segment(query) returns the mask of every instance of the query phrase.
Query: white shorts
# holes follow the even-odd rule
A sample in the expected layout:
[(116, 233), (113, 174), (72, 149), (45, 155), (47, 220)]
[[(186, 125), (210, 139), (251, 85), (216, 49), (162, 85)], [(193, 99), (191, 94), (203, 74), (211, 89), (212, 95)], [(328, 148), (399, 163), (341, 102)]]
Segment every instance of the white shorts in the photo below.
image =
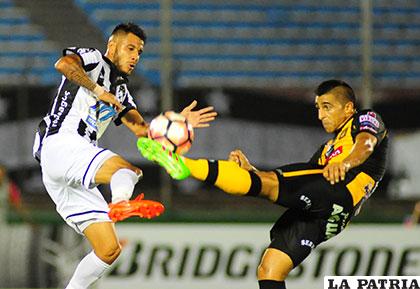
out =
[(108, 205), (102, 195), (96, 187), (94, 180), (96, 173), (104, 162), (117, 154), (106, 149), (100, 148), (90, 143), (81, 136), (68, 134), (59, 133), (48, 137), (44, 140), (41, 153), (41, 164), (43, 181), (48, 193), (56, 205), (56, 210), (67, 223), (80, 234), (92, 223), (101, 222), (110, 222)]

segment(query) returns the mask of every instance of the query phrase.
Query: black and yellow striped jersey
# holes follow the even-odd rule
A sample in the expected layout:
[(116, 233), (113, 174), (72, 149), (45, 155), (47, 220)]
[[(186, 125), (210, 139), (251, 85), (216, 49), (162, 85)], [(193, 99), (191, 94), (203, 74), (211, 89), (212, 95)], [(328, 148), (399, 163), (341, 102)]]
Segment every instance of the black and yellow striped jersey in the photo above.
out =
[(385, 172), (388, 147), (388, 132), (379, 114), (371, 110), (363, 110), (356, 113), (335, 133), (334, 137), (323, 144), (311, 158), (310, 162), (319, 165), (324, 166), (331, 162), (338, 162), (343, 160), (349, 155), (354, 144), (357, 135), (362, 132), (366, 132), (375, 136), (378, 140), (373, 152), (365, 162), (359, 166), (351, 169), (346, 176), (346, 183), (349, 190), (354, 194), (358, 195), (357, 199), (363, 195), (369, 196), (382, 178)]

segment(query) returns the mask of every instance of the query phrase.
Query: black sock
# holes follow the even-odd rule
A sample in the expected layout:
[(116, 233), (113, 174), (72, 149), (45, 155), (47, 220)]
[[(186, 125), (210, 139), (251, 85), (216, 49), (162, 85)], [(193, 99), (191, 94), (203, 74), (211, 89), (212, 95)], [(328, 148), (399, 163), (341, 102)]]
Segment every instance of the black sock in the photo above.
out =
[(259, 288), (262, 289), (286, 289), (285, 283), (284, 281), (266, 280), (260, 280), (258, 281), (259, 285)]

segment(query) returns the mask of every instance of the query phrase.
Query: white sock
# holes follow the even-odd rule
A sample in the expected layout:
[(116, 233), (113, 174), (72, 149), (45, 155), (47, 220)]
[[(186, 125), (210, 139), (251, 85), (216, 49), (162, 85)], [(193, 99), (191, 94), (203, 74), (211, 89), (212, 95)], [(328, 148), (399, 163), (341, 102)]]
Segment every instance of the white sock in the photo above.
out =
[(69, 283), (65, 289), (85, 289), (87, 288), (101, 277), (111, 266), (104, 262), (96, 256), (96, 254), (92, 251), (81, 260), (76, 269)]
[(110, 185), (112, 197), (112, 203), (117, 203), (117, 202), (130, 199), (133, 193), (134, 187), (139, 180), (139, 176), (133, 171), (129, 169), (120, 169), (113, 174), (111, 178)]

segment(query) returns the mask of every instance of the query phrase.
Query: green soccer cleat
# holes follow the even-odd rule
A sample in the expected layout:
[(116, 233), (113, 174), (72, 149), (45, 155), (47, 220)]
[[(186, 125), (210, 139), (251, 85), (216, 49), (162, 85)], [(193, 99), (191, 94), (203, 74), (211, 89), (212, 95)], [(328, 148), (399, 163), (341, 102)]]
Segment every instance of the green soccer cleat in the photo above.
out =
[(190, 172), (188, 168), (177, 154), (172, 152), (168, 150), (161, 144), (156, 141), (150, 139), (145, 137), (138, 138), (137, 145), (138, 149), (143, 157), (158, 164), (164, 168), (173, 179), (180, 180), (186, 179), (190, 174)]

